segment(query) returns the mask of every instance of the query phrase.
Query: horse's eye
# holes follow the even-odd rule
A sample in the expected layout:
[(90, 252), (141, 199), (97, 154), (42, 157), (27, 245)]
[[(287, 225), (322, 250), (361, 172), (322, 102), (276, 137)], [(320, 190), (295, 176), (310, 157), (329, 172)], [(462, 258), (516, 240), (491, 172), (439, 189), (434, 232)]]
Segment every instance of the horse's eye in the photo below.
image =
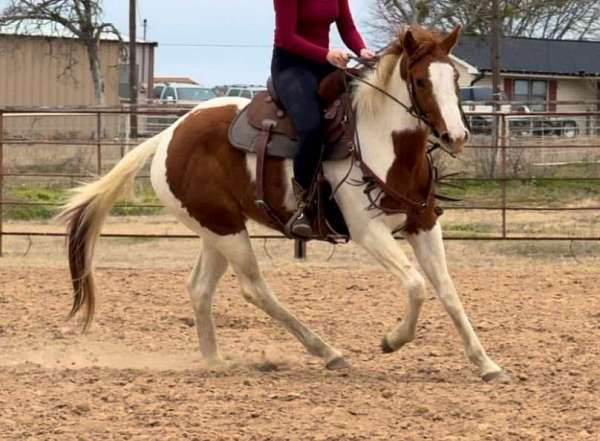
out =
[(421, 88), (424, 88), (426, 85), (424, 80), (422, 79), (417, 79), (416, 81), (416, 85)]

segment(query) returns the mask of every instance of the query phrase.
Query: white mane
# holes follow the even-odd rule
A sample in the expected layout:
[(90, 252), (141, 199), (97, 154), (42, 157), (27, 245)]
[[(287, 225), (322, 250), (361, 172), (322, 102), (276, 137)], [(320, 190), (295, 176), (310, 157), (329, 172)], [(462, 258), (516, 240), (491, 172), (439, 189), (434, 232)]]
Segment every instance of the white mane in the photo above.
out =
[[(368, 73), (364, 78), (368, 82), (384, 90), (389, 91), (392, 79), (396, 76), (398, 80), (402, 81), (398, 72), (401, 53), (395, 51), (387, 54), (382, 57), (379, 62), (376, 69)], [(375, 115), (387, 98), (381, 92), (366, 84), (359, 82), (354, 96), (353, 103), (359, 115), (363, 117)]]

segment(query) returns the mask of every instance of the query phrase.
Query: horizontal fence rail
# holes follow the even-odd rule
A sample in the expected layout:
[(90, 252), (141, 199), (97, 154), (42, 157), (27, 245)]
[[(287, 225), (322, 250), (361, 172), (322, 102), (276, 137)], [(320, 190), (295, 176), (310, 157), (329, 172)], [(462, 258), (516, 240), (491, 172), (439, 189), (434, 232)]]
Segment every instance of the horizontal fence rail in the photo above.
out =
[[(70, 186), (103, 174), (108, 163), (105, 157), (105, 150), (119, 148), (120, 158), (132, 147), (138, 145), (144, 138), (131, 138), (128, 123), (131, 114), (137, 116), (142, 133), (149, 136), (162, 130), (191, 109), (187, 107), (141, 107), (135, 108), (0, 108), (0, 257), (3, 251), (3, 236), (63, 237), (65, 233), (55, 232), (5, 231), (5, 217), (9, 207), (43, 207), (56, 209), (61, 205), (56, 202), (35, 202), (6, 199), (6, 185), (14, 180), (70, 180)], [(445, 240), (516, 241), (540, 240), (549, 241), (600, 241), (600, 235), (538, 235), (508, 234), (507, 212), (599, 212), (600, 202), (582, 206), (558, 207), (508, 203), (508, 184), (515, 183), (553, 182), (567, 181), (585, 183), (600, 182), (600, 176), (580, 177), (513, 176), (508, 172), (515, 159), (511, 155), (543, 151), (546, 155), (535, 165), (545, 166), (544, 157), (552, 158), (552, 164), (570, 164), (570, 152), (588, 152), (589, 162), (600, 164), (600, 103), (585, 102), (580, 104), (591, 110), (568, 112), (466, 112), (474, 135), (469, 145), (465, 146), (466, 151), (488, 152), (496, 170), (492, 176), (452, 177), (446, 180), (452, 184), (471, 183), (493, 183), (498, 185), (499, 199), (495, 204), (462, 202), (444, 206), (445, 211), (474, 210), (501, 212), (501, 222), (498, 234), (454, 234), (445, 236)], [(28, 147), (46, 149), (71, 148), (76, 152), (93, 150), (93, 169), (86, 172), (39, 171), (40, 166), (30, 170), (12, 170), (7, 165), (6, 150)], [(102, 236), (112, 238), (155, 238), (190, 239), (198, 237), (190, 234), (143, 234), (109, 233)], [(163, 208), (159, 203), (142, 204), (116, 204), (117, 210), (130, 208), (156, 210)], [(69, 133), (63, 134), (56, 131), (56, 118), (61, 118)], [(279, 234), (252, 235), (253, 239), (285, 239)], [(44, 132), (42, 122), (39, 129), (36, 124), (49, 118), (48, 127), (55, 132)], [(296, 255), (305, 253), (305, 247), (296, 243)], [(141, 174), (136, 180), (149, 180), (148, 174)], [(77, 118), (77, 124), (64, 123), (71, 118)], [(15, 131), (9, 127), (13, 121), (17, 121)], [(561, 104), (575, 105), (579, 103), (570, 102)]]

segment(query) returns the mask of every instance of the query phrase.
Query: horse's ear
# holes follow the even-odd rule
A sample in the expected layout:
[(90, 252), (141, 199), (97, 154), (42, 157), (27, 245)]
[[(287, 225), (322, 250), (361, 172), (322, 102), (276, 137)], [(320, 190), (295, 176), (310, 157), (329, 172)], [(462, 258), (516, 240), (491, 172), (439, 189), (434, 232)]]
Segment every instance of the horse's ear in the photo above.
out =
[(410, 29), (405, 32), (404, 37), (402, 41), (403, 49), (405, 50), (409, 57), (413, 55), (417, 51), (418, 47), (418, 44), (416, 40), (413, 35), (412, 31)]
[(451, 52), (457, 43), (460, 35), (461, 29), (461, 25), (455, 27), (453, 31), (440, 43), (440, 47), (447, 55)]

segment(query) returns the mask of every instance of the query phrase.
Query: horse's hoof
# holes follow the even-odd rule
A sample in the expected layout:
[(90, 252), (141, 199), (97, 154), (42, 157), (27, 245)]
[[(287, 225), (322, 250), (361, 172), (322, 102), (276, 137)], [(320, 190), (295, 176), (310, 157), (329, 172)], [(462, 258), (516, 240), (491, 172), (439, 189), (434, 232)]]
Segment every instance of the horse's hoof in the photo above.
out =
[(215, 357), (204, 358), (202, 361), (203, 367), (209, 370), (218, 370), (225, 369), (227, 366), (227, 362), (219, 356), (213, 356)]
[(352, 365), (342, 356), (333, 359), (326, 364), (326, 368), (330, 370), (336, 370), (349, 369)]
[(510, 383), (512, 381), (510, 376), (504, 370), (500, 370), (500, 371), (488, 373), (482, 376), (482, 380), (487, 383), (491, 383), (504, 384)]
[(383, 353), (387, 354), (395, 352), (397, 349), (392, 348), (389, 344), (386, 337), (383, 337), (383, 338), (381, 342), (381, 349)]
[(387, 354), (395, 352), (401, 349), (406, 343), (406, 342), (401, 343), (401, 344), (396, 347), (392, 347), (389, 343), (387, 339), (387, 337), (383, 337), (381, 344), (381, 349), (383, 353)]

